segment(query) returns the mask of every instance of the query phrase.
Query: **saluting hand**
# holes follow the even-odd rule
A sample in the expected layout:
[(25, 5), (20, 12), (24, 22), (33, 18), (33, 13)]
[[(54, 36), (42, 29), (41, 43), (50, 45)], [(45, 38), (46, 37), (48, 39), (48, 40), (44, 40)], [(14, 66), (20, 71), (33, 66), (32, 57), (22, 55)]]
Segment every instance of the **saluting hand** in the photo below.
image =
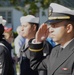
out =
[(43, 23), (39, 28), (36, 34), (36, 38), (35, 36), (36, 40), (36, 42), (41, 42), (45, 40), (48, 36), (49, 32), (49, 30), (46, 24)]

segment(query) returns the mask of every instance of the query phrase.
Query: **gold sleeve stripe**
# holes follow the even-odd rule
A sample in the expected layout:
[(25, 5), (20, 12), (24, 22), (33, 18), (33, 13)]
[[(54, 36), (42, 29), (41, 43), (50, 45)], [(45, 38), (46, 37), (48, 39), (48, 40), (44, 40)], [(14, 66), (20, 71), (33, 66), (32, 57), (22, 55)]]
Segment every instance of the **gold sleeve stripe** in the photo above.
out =
[(29, 48), (29, 50), (34, 52), (38, 52), (42, 50), (43, 50), (43, 48), (39, 49), (33, 49)]
[(70, 16), (61, 16), (59, 17), (51, 17), (47, 18), (50, 20), (55, 19), (53, 20), (58, 19), (70, 19)]

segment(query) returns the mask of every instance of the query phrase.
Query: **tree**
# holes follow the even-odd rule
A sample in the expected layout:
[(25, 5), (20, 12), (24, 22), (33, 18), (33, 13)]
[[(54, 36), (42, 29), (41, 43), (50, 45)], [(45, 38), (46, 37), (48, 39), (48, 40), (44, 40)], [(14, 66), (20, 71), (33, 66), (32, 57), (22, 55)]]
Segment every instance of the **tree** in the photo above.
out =
[(17, 10), (19, 10), (23, 12), (23, 15), (31, 14), (34, 15), (38, 12), (39, 8), (42, 7), (44, 9), (48, 8), (50, 3), (52, 2), (56, 2), (54, 1), (58, 2), (58, 0), (5, 0), (3, 0), (7, 2), (7, 1), (11, 4), (10, 5), (14, 6)]
[[(35, 15), (38, 11), (41, 6), (44, 10), (45, 9), (48, 8), (50, 3), (53, 2), (55, 2), (63, 5), (71, 8), (74, 8), (74, 1), (72, 0), (1, 0), (7, 2), (8, 2), (8, 6), (11, 6), (9, 5), (13, 6), (18, 10), (19, 10), (23, 12), (23, 15), (31, 14)], [(3, 4), (1, 5), (0, 6), (5, 6)], [(1, 2), (1, 1), (0, 0), (0, 2)]]

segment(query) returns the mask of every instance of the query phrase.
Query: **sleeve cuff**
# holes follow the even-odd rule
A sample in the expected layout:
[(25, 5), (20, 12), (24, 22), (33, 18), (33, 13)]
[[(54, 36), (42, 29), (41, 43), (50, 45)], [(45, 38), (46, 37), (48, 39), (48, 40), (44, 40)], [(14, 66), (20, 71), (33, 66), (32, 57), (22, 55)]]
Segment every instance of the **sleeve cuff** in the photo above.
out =
[(32, 42), (32, 44), (41, 44), (41, 42), (36, 42), (36, 39), (33, 39)]
[(34, 52), (38, 52), (43, 50), (43, 42), (35, 42), (35, 39), (33, 39), (29, 41), (29, 50)]

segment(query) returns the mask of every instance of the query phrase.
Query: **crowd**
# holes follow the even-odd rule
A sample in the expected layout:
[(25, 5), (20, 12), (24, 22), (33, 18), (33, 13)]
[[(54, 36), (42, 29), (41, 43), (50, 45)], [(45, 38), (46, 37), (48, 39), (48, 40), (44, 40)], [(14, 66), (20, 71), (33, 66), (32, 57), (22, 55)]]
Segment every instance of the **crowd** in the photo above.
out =
[(18, 69), (19, 75), (74, 75), (74, 45), (73, 47), (74, 43), (74, 11), (71, 9), (56, 3), (51, 3), (49, 7), (49, 15), (48, 20), (41, 25), (39, 25), (39, 18), (32, 15), (28, 15), (24, 16), (21, 17), (20, 20), (21, 25), (18, 26), (16, 30), (17, 34), (18, 34), (16, 38), (14, 38), (13, 29), (6, 26), (6, 21), (1, 15), (0, 18), (0, 75), (17, 75), (17, 70), (16, 65), (20, 66), (19, 67)]

